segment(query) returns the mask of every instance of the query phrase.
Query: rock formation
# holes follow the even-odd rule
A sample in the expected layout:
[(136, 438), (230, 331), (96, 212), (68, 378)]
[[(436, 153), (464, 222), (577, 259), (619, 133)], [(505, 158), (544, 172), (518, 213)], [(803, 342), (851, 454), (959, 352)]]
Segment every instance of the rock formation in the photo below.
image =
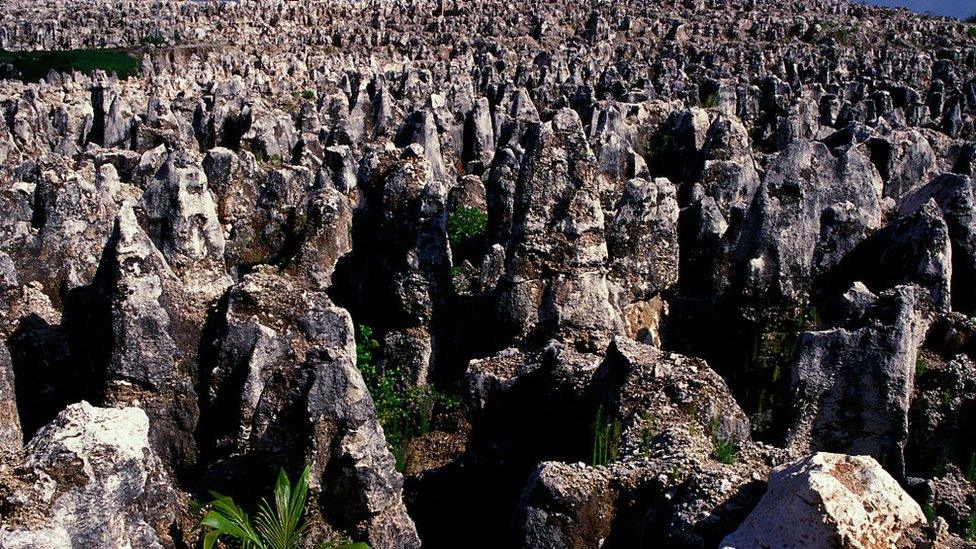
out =
[(654, 0), (649, 2), (553, 1), (531, 7), (497, 0), (300, 0), (6, 0), (0, 16), (0, 541), (3, 547), (193, 547), (205, 530), (191, 501), (218, 489), (252, 511), (281, 467), (292, 476), (310, 467), (309, 543), (350, 538), (380, 549), (426, 547), (654, 547), (857, 546), (966, 546), (976, 533), (976, 381), (976, 32), (971, 23), (837, 0)]

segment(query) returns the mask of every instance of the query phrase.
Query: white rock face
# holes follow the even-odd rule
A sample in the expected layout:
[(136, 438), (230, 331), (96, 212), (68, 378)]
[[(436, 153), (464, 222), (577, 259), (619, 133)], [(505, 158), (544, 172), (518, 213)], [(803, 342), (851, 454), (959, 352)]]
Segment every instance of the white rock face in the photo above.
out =
[(816, 549), (840, 547), (855, 548), (894, 547), (907, 531), (925, 524), (926, 520), (921, 508), (873, 458), (865, 456), (851, 456), (840, 454), (818, 453), (774, 469), (770, 475), (768, 490), (757, 506), (736, 531), (725, 538), (719, 546), (723, 549), (741, 549), (763, 547)]
[(7, 549), (30, 548), (152, 548), (172, 545), (164, 526), (173, 521), (172, 513), (178, 504), (157, 458), (150, 449), (148, 439), (149, 420), (140, 408), (97, 408), (82, 402), (71, 405), (52, 422), (40, 430), (28, 445), (25, 466), (33, 483), (24, 482), (25, 488), (13, 496), (13, 501), (26, 502), (31, 514), (20, 517), (22, 521), (15, 525), (4, 524), (0, 530), (0, 546)]

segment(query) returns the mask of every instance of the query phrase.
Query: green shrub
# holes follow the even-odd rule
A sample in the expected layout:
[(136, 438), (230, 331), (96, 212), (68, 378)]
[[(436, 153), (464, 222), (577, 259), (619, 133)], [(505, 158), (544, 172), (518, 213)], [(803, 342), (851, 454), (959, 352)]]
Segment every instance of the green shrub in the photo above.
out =
[(716, 437), (713, 440), (714, 444), (713, 447), (712, 456), (721, 463), (730, 465), (736, 462), (739, 449), (735, 442)]
[[(229, 497), (212, 491), (213, 500), (206, 504), (207, 512), (200, 524), (211, 529), (204, 536), (203, 549), (212, 549), (219, 538), (231, 538), (244, 549), (298, 549), (305, 546), (308, 527), (304, 517), (308, 490), (309, 467), (305, 467), (294, 488), (284, 470), (280, 470), (274, 490), (274, 508), (265, 498), (261, 501), (254, 519)], [(334, 540), (318, 545), (338, 549), (368, 549), (368, 545), (361, 543), (350, 544)]]
[(968, 31), (968, 35), (972, 38), (976, 39), (976, 27), (970, 27)]
[(708, 108), (714, 108), (719, 106), (721, 99), (720, 95), (717, 93), (710, 93), (705, 99), (703, 103), (703, 107)]
[(965, 539), (968, 541), (976, 541), (976, 507), (971, 512), (969, 518), (969, 523), (965, 535)]
[(452, 246), (457, 247), (469, 239), (482, 236), (486, 232), (488, 218), (486, 213), (478, 209), (469, 207), (459, 207), (458, 209), (450, 213), (447, 220), (447, 231), (450, 242)]
[[(23, 51), (13, 52), (0, 50), (0, 77), (15, 77), (27, 82), (39, 82), (51, 70), (67, 73), (77, 71), (88, 74), (98, 70), (103, 70), (109, 73), (115, 72), (120, 78), (126, 78), (137, 73), (140, 66), (139, 60), (128, 51), (120, 49), (77, 49), (62, 51)], [(4, 74), (3, 65), (10, 64), (13, 69), (13, 74)]]
[(591, 466), (605, 466), (615, 461), (617, 456), (621, 431), (621, 425), (619, 419), (609, 417), (605, 413), (602, 405), (597, 408), (596, 416), (592, 424), (593, 440)]
[(712, 418), (711, 427), (713, 446), (712, 456), (721, 463), (730, 465), (736, 462), (739, 449), (737, 444), (733, 441), (727, 439), (720, 433), (721, 421), (717, 416)]
[(315, 98), (315, 93), (314, 91), (310, 89), (306, 89), (301, 93), (301, 97), (307, 100), (314, 100)]
[(432, 416), (435, 409), (450, 411), (460, 406), (459, 400), (428, 385), (421, 386), (413, 383), (406, 369), (398, 367), (381, 370), (377, 365), (375, 354), (380, 348), (380, 343), (375, 339), (372, 328), (361, 323), (357, 328), (357, 365), (374, 402), (377, 418), (383, 428), (388, 446), (396, 461), (397, 470), (402, 471), (406, 463), (406, 449), (411, 439), (430, 431)]
[(965, 478), (971, 483), (976, 483), (976, 452), (971, 454), (965, 473)]

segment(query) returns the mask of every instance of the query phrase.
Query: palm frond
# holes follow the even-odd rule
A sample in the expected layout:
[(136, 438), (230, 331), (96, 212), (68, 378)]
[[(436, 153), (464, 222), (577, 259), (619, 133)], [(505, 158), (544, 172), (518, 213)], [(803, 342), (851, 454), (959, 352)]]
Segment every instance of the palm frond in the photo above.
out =
[[(274, 490), (273, 505), (265, 498), (259, 503), (253, 526), (247, 513), (229, 497), (215, 492), (210, 492), (214, 499), (206, 504), (208, 511), (200, 523), (212, 529), (204, 535), (203, 549), (212, 549), (221, 537), (225, 536), (236, 539), (243, 549), (296, 549), (301, 548), (309, 527), (303, 518), (308, 495), (310, 470), (307, 465), (293, 487), (284, 470), (280, 470)], [(371, 549), (367, 543), (353, 543), (345, 539), (338, 538), (318, 545), (318, 549)]]
[(269, 549), (290, 549), (298, 547), (307, 530), (307, 526), (303, 519), (308, 490), (309, 467), (306, 467), (293, 488), (284, 470), (280, 470), (274, 493), (274, 506), (273, 510), (267, 499), (261, 501), (255, 520), (256, 527), (267, 543)]
[(209, 510), (201, 521), (202, 525), (210, 527), (214, 530), (204, 537), (204, 549), (212, 549), (220, 536), (229, 536), (240, 541), (244, 549), (266, 549), (261, 537), (251, 524), (247, 513), (237, 505), (232, 498), (215, 492), (210, 492), (214, 499), (207, 504)]

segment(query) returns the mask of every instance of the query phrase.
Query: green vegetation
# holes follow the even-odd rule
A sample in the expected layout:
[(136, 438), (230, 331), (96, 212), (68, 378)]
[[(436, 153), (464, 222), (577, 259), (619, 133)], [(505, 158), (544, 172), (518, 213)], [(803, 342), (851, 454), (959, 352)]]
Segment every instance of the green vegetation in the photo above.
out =
[(976, 452), (973, 452), (970, 457), (969, 462), (965, 471), (965, 478), (971, 483), (976, 483)]
[(375, 337), (371, 327), (360, 323), (357, 327), (357, 365), (373, 399), (377, 417), (382, 427), (391, 452), (395, 456), (397, 469), (403, 472), (407, 459), (406, 449), (411, 439), (429, 432), (431, 428), (431, 421), (436, 408), (446, 412), (455, 409), (461, 404), (456, 398), (441, 392), (431, 386), (418, 386), (412, 382), (408, 372), (402, 367), (381, 369), (377, 364), (375, 355), (380, 349), (380, 343)]
[(923, 508), (923, 512), (929, 524), (933, 523), (936, 517), (935, 509), (931, 501), (928, 501)]
[[(212, 549), (220, 538), (232, 538), (243, 549), (296, 549), (307, 546), (305, 542), (308, 526), (304, 518), (308, 489), (309, 468), (305, 467), (294, 488), (284, 470), (280, 470), (274, 490), (274, 508), (266, 499), (262, 499), (252, 523), (251, 517), (229, 497), (215, 492), (210, 492), (214, 499), (206, 505), (207, 513), (200, 522), (211, 530), (205, 534), (203, 549)], [(317, 545), (320, 548), (343, 549), (369, 549), (365, 543), (349, 543), (334, 540)]]
[(965, 535), (965, 539), (968, 541), (976, 541), (976, 507), (971, 512), (969, 518), (969, 523)]
[(647, 154), (651, 163), (664, 163), (666, 156), (674, 153), (675, 145), (674, 137), (667, 133), (654, 133), (647, 142), (646, 148)]
[(653, 440), (655, 436), (654, 417), (651, 412), (645, 412), (643, 416), (644, 424), (644, 428), (641, 439), (641, 452), (644, 454), (648, 454), (653, 446)]
[(47, 75), (50, 70), (68, 73), (77, 71), (89, 74), (97, 70), (103, 70), (109, 73), (115, 72), (120, 78), (126, 78), (137, 73), (140, 66), (139, 60), (129, 51), (121, 49), (78, 49), (62, 51), (21, 51), (15, 52), (0, 50), (0, 77), (8, 77), (17, 78), (27, 82), (38, 82)]
[(943, 407), (950, 407), (955, 396), (954, 388), (950, 387), (943, 390), (941, 394), (941, 402)]
[(714, 444), (712, 454), (715, 459), (721, 463), (730, 465), (736, 462), (739, 449), (736, 443), (716, 437), (713, 440)]
[(713, 444), (712, 457), (721, 463), (730, 465), (735, 463), (737, 459), (739, 448), (735, 442), (727, 439), (720, 434), (721, 419), (717, 417), (713, 417), (711, 423), (711, 428)]
[(591, 466), (604, 466), (616, 461), (621, 433), (621, 425), (619, 419), (609, 417), (604, 411), (602, 404), (597, 409), (596, 415), (592, 425), (593, 440)]
[(923, 357), (920, 356), (917, 358), (915, 370), (916, 378), (920, 378), (928, 371), (927, 363)]
[(719, 106), (721, 99), (719, 93), (711, 93), (704, 99), (703, 106), (706, 108), (714, 108)]
[(469, 239), (482, 236), (486, 232), (488, 218), (486, 213), (476, 208), (466, 207), (460, 207), (455, 211), (450, 213), (447, 220), (447, 229), (449, 240), (452, 246), (457, 247)]
[(301, 95), (303, 99), (310, 100), (314, 100), (316, 96), (315, 92), (311, 89), (307, 89), (303, 91)]
[(976, 27), (970, 27), (968, 31), (968, 35), (972, 38), (976, 39)]

